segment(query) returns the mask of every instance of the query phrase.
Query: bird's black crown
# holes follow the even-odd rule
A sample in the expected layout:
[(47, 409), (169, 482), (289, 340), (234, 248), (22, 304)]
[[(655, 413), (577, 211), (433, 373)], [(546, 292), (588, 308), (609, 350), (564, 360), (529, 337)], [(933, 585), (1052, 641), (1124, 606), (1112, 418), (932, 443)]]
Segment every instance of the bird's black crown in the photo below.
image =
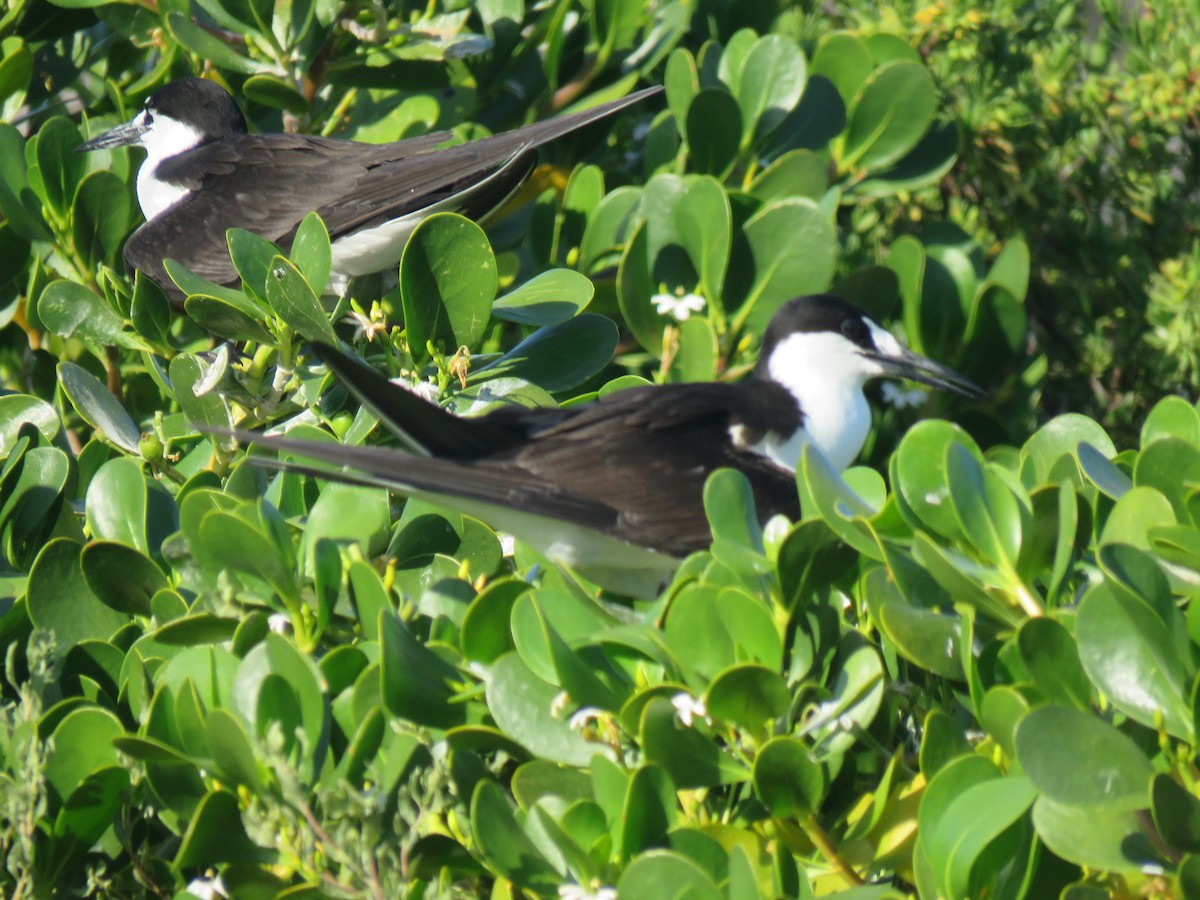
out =
[(169, 117), (192, 127), (204, 135), (206, 140), (216, 140), (247, 132), (246, 121), (239, 107), (227, 91), (214, 82), (195, 76), (171, 82), (158, 90), (147, 99), (146, 108), (153, 115)]

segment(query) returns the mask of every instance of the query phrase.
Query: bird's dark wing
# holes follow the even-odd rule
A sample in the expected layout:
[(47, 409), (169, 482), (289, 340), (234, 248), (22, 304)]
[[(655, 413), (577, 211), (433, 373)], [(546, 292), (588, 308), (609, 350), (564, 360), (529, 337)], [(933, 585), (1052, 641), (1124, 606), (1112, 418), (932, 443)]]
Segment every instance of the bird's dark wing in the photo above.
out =
[[(579, 113), (557, 117), (477, 141), (442, 148), (450, 133), (442, 132), (389, 144), (371, 145), (304, 135), (246, 135), (202, 146), (161, 163), (156, 176), (189, 189), (193, 193), (155, 219), (152, 228), (140, 228), (127, 242), (124, 255), (127, 267), (145, 272), (179, 298), (161, 262), (168, 254), (200, 277), (221, 284), (235, 284), (239, 279), (227, 252), (225, 233), (230, 227), (244, 228), (287, 248), (302, 218), (315, 209), (322, 217), (333, 241), (355, 230), (436, 208), (454, 211), (475, 219), (485, 218), (517, 190), (536, 165), (536, 147), (568, 132), (604, 118), (661, 90), (651, 88)], [(267, 196), (269, 203), (245, 203), (244, 197)]]
[(761, 521), (779, 512), (795, 520), (800, 514), (794, 477), (760, 455), (741, 448), (730, 432), (737, 425), (754, 434), (772, 430), (787, 434), (800, 424), (794, 402), (784, 389), (767, 381), (737, 384), (682, 384), (631, 389), (610, 395), (553, 426), (535, 433), (530, 441), (490, 457), (486, 464), (517, 468), (537, 480), (550, 481), (569, 493), (601, 502), (617, 511), (618, 517), (608, 534), (679, 557), (708, 546), (712, 538), (703, 506), (703, 487), (708, 476), (719, 467), (739, 468), (750, 482)]
[(393, 450), (269, 439), (264, 443), (360, 470), (403, 491), (439, 494), (505, 506), (581, 525), (628, 542), (677, 557), (708, 546), (711, 539), (702, 499), (704, 482), (714, 469), (727, 466), (741, 470), (749, 478), (761, 519), (780, 513), (796, 519), (799, 512), (794, 478), (759, 455), (739, 448), (729, 430), (740, 425), (751, 432), (790, 431), (800, 423), (794, 402), (782, 387), (761, 380), (746, 384), (689, 384), (638, 388), (612, 394), (595, 403), (563, 410), (527, 410), (516, 407), (476, 418), (457, 418), (324, 347), (322, 356), (373, 411), (412, 442), (448, 458), (420, 457)]

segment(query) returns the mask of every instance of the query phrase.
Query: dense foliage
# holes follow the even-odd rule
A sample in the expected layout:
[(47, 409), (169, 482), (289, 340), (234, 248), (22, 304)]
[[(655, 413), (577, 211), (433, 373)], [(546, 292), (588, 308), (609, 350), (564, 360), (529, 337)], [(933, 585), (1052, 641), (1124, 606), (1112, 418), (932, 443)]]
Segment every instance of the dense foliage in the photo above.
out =
[[(501, 0), (420, 8), (329, 2), (13, 0), (0, 15), (0, 371), (0, 646), (4, 647), (0, 741), (0, 884), (6, 894), (283, 896), (620, 896), (624, 898), (1200, 896), (1200, 814), (1195, 765), (1200, 618), (1188, 602), (1200, 575), (1200, 412), (1143, 385), (1195, 384), (1193, 141), (1195, 25), (1171, 9), (1132, 20), (1101, 3), (1090, 21), (1071, 5), (851, 4), (840, 22), (824, 10), (721, 3)], [(343, 340), (370, 363), (466, 416), (502, 403), (571, 404), (634, 384), (741, 377), (772, 312), (792, 295), (828, 290), (862, 304), (924, 354), (952, 365), (993, 392), (986, 403), (886, 390), (868, 462), (840, 477), (810, 453), (797, 472), (803, 520), (758, 524), (742, 477), (721, 471), (705, 490), (714, 546), (688, 559), (659, 598), (604, 594), (473, 519), (369, 489), (248, 465), (259, 449), (206, 430), (242, 426), (356, 444), (385, 438), (305, 348), (310, 340)], [(430, 217), (414, 234), (397, 279), (361, 278), (345, 301), (321, 301), (330, 265), (329, 235), (313, 216), (287, 249), (237, 230), (227, 236), (243, 287), (212, 286), (176, 265), (186, 316), (149, 281), (125, 277), (119, 249), (139, 219), (131, 153), (73, 153), (171, 78), (203, 72), (233, 88), (254, 127), (386, 141), (451, 127), (460, 140), (662, 82), (664, 99), (552, 146), (521, 202), (485, 229), (453, 214)], [(1042, 394), (1072, 414), (1038, 417)]]

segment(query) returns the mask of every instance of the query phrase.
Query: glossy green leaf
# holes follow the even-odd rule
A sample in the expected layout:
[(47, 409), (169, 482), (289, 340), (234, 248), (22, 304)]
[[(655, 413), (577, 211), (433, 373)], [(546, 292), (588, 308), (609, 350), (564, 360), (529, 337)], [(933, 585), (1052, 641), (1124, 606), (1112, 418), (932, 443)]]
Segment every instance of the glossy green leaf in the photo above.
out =
[(723, 178), (732, 166), (738, 154), (742, 129), (742, 112), (736, 99), (723, 89), (713, 88), (702, 88), (692, 99), (687, 111), (685, 131), (692, 167), (699, 172)]
[(564, 391), (577, 386), (607, 365), (617, 344), (618, 334), (615, 324), (606, 317), (585, 313), (558, 325), (540, 328), (496, 361), (472, 372), (468, 379), (469, 384), (477, 384), (507, 377), (525, 379), (550, 392)]
[(786, 736), (773, 737), (764, 745), (755, 758), (752, 776), (755, 793), (773, 818), (788, 819), (814, 814), (818, 811), (827, 786), (825, 772), (810, 756), (810, 750), (802, 741)]
[(266, 298), (273, 311), (300, 335), (309, 340), (336, 344), (336, 335), (316, 295), (299, 269), (291, 262), (280, 255), (272, 259), (266, 279)]
[(557, 325), (572, 319), (591, 301), (595, 288), (590, 280), (576, 271), (568, 269), (552, 269), (536, 276), (502, 297), (496, 300), (492, 307), (492, 314), (498, 318), (533, 326)]
[(469, 220), (451, 213), (439, 213), (425, 218), (414, 231), (404, 250), (400, 265), (400, 288), (410, 348), (416, 359), (425, 360), (427, 342), (442, 343), (444, 352), (451, 353), (459, 346), (475, 347), (483, 336), (498, 286), (496, 262), (488, 239), (480, 227)]
[(821, 293), (832, 282), (837, 241), (833, 225), (812, 201), (802, 198), (788, 198), (765, 205), (745, 222), (744, 233), (750, 247), (754, 265), (754, 283), (737, 317), (756, 333), (761, 333), (772, 316), (784, 302), (799, 295)]
[(1194, 724), (1187, 696), (1187, 674), (1168, 629), (1145, 603), (1102, 585), (1091, 589), (1080, 604), (1075, 628), (1081, 662), (1091, 681), (1113, 704), (1139, 722), (1152, 727), (1161, 719), (1167, 731), (1177, 737), (1191, 738)]

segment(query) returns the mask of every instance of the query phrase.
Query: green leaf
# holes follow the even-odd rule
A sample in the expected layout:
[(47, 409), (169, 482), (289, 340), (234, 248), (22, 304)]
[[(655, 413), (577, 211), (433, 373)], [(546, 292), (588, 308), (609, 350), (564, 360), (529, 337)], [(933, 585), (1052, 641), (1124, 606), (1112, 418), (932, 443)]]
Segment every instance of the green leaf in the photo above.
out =
[(799, 295), (821, 293), (831, 284), (837, 254), (837, 240), (832, 224), (813, 202), (804, 198), (788, 198), (765, 205), (745, 222), (744, 231), (754, 262), (754, 283), (737, 317), (755, 334), (764, 331), (770, 319), (784, 302)]
[(168, 589), (170, 585), (165, 576), (155, 563), (138, 551), (121, 543), (109, 541), (94, 541), (83, 548), (81, 566), (85, 580), (98, 599), (121, 613), (151, 616), (150, 600), (158, 591)]
[(1143, 751), (1127, 736), (1090, 713), (1068, 707), (1044, 706), (1031, 711), (1020, 723), (1016, 732), (1016, 749), (1022, 768), (1041, 793), (1057, 803), (1132, 810), (1146, 806), (1153, 768)]
[(656, 696), (643, 709), (640, 727), (640, 742), (646, 758), (664, 769), (678, 789), (708, 787), (746, 780), (750, 776), (742, 765), (697, 728), (684, 725), (677, 717), (675, 708), (669, 700)]
[(335, 344), (337, 339), (332, 327), (317, 297), (299, 269), (283, 256), (277, 256), (272, 259), (266, 282), (266, 299), (276, 314), (305, 339)]
[(526, 665), (517, 653), (513, 652), (502, 656), (493, 663), (486, 693), (489, 711), (502, 731), (541, 758), (567, 765), (584, 766), (597, 754), (604, 752), (603, 747), (585, 740), (581, 732), (571, 728), (566, 715), (557, 716), (554, 711), (559, 689), (538, 678)]
[(458, 692), (457, 684), (465, 680), (458, 670), (415, 639), (397, 616), (389, 611), (382, 614), (380, 631), (382, 694), (388, 712), (415, 723), (445, 729), (465, 722), (465, 706), (452, 702)]
[(621, 824), (619, 850), (619, 858), (626, 863), (635, 858), (638, 854), (664, 842), (676, 818), (676, 790), (670, 779), (662, 769), (653, 765), (643, 765), (636, 769), (630, 778), (620, 819)]
[(957, 616), (945, 615), (908, 606), (902, 603), (891, 602), (883, 604), (879, 611), (879, 626), (902, 656), (937, 675), (954, 680), (963, 680), (960, 639), (960, 622)]
[(1078, 609), (1075, 629), (1081, 662), (1091, 681), (1116, 707), (1144, 725), (1155, 728), (1160, 720), (1167, 733), (1190, 740), (1195, 724), (1187, 697), (1190, 680), (1168, 628), (1147, 604), (1102, 584), (1088, 591)]
[(112, 740), (124, 735), (124, 728), (114, 713), (98, 708), (81, 708), (68, 713), (53, 731), (53, 748), (45, 762), (45, 779), (63, 800), (69, 798), (88, 777), (105, 768), (120, 766)]
[(440, 343), (448, 353), (459, 346), (476, 347), (484, 334), (498, 286), (496, 261), (486, 235), (480, 227), (468, 219), (453, 213), (438, 213), (425, 218), (414, 231), (404, 250), (400, 265), (400, 290), (410, 351), (418, 363), (427, 359), (427, 342)]
[(294, 85), (272, 74), (259, 74), (247, 79), (242, 86), (242, 91), (247, 99), (265, 106), (283, 110), (297, 116), (303, 116), (309, 112), (310, 104)]
[(1038, 688), (1056, 703), (1086, 711), (1092, 702), (1092, 691), (1080, 659), (1079, 651), (1074, 638), (1068, 630), (1056, 620), (1045, 618), (1035, 618), (1024, 621), (1017, 633), (1017, 645), (1024, 663)]
[(30, 572), (27, 599), (30, 620), (39, 631), (53, 634), (56, 645), (63, 655), (73, 646), (87, 639), (106, 640), (129, 621), (128, 616), (111, 608), (100, 601), (88, 586), (80, 564), (82, 549), (78, 543), (61, 538), (48, 543), (38, 555)]
[(820, 75), (832, 82), (848, 106), (858, 94), (861, 87), (876, 68), (867, 45), (862, 39), (849, 33), (835, 32), (822, 40), (812, 61), (812, 73)]
[(958, 444), (951, 444), (946, 451), (946, 472), (949, 497), (963, 533), (979, 553), (992, 563), (1014, 569), (1021, 545), (1022, 519), (1018, 501), (1010, 489), (966, 448)]
[(1140, 439), (1141, 446), (1145, 448), (1158, 439), (1168, 437), (1178, 438), (1200, 447), (1200, 415), (1195, 406), (1178, 396), (1169, 395), (1156, 403), (1147, 415), (1142, 427)]
[(149, 348), (141, 338), (124, 330), (126, 324), (124, 318), (114, 311), (97, 295), (79, 283), (68, 281), (56, 281), (48, 285), (39, 298), (37, 308), (39, 318), (49, 330), (61, 337), (79, 339), (97, 348), (112, 345), (138, 350)]
[[(200, 359), (190, 354), (182, 353), (170, 361), (169, 373), (176, 400), (189, 420), (198, 427), (218, 432), (227, 431), (233, 427), (232, 411), (225, 397), (213, 390), (197, 396), (194, 389), (205, 375)], [(214, 435), (212, 439), (224, 448), (231, 449), (233, 445), (232, 437)]]
[(1151, 809), (1155, 825), (1162, 836), (1172, 847), (1192, 853), (1200, 851), (1200, 801), (1166, 773), (1159, 772), (1154, 775), (1151, 782)]
[(692, 166), (698, 172), (723, 178), (733, 166), (739, 152), (742, 129), (742, 112), (736, 99), (722, 88), (704, 88), (693, 97), (687, 111), (685, 133)]
[(774, 720), (786, 714), (791, 698), (785, 681), (777, 672), (759, 664), (745, 663), (724, 669), (711, 682), (706, 693), (705, 701), (709, 714), (715, 718), (734, 725), (758, 736), (763, 736)]
[(580, 313), (592, 299), (595, 287), (586, 276), (569, 269), (552, 269), (536, 276), (502, 297), (496, 300), (491, 311), (495, 317), (509, 321), (536, 326), (555, 325), (568, 321)]
[(244, 57), (233, 49), (229, 44), (199, 26), (186, 16), (178, 12), (168, 12), (165, 18), (167, 29), (173, 38), (189, 51), (222, 68), (245, 74), (254, 74), (264, 69), (262, 64)]
[(550, 892), (561, 882), (561, 877), (539, 851), (520, 826), (504, 791), (491, 780), (482, 780), (476, 785), (471, 801), (471, 830), (487, 865), (500, 875), (521, 887), (540, 892)]
[(786, 736), (773, 737), (762, 747), (755, 759), (752, 775), (755, 793), (773, 818), (780, 819), (802, 818), (818, 811), (826, 789), (826, 777), (821, 767), (810, 758), (810, 750), (802, 741)]
[(725, 273), (729, 260), (731, 248), (732, 220), (728, 196), (719, 181), (709, 176), (698, 176), (689, 181), (685, 192), (679, 198), (674, 210), (674, 225), (695, 271), (700, 274), (700, 291), (710, 303), (717, 303), (722, 296)]
[(75, 194), (72, 211), (72, 234), (77, 250), (91, 270), (103, 262), (114, 267), (117, 263), (118, 251), (129, 228), (132, 210), (128, 187), (110, 171), (93, 171), (84, 177)]
[(9, 394), (0, 398), (0, 458), (8, 459), (15, 448), (20, 430), (26, 424), (34, 425), (47, 443), (54, 441), (60, 430), (61, 424), (54, 407), (44, 401), (32, 396), (21, 394)]
[(208, 868), (222, 863), (267, 864), (275, 861), (277, 854), (253, 843), (248, 836), (241, 818), (237, 798), (231, 793), (219, 790), (210, 793), (202, 800), (183, 838), (173, 862), (175, 869), (195, 867)]
[(882, 65), (865, 81), (850, 108), (842, 164), (846, 168), (879, 169), (897, 161), (915, 147), (932, 122), (936, 106), (936, 91), (931, 75), (921, 63), (908, 61), (897, 61)]
[(329, 236), (325, 225), (316, 212), (307, 214), (298, 227), (290, 249), (291, 259), (304, 276), (307, 283), (319, 292), (323, 292), (329, 280), (332, 260)]
[(248, 315), (240, 305), (234, 305), (221, 298), (202, 294), (192, 294), (186, 300), (184, 306), (187, 315), (201, 328), (219, 337), (230, 340), (249, 341), (257, 341), (269, 344), (275, 340), (265, 326), (255, 317)]
[(736, 88), (736, 94), (743, 117), (744, 144), (770, 134), (796, 105), (802, 96), (807, 78), (805, 58), (795, 42), (777, 34), (768, 34), (754, 42), (742, 62)]
[[(1035, 797), (1035, 791), (1028, 780), (1016, 776), (1004, 779), (990, 780), (971, 786), (949, 804), (924, 846), (930, 860), (944, 882), (943, 895), (958, 897), (988, 895), (991, 891), (974, 892), (971, 888), (976, 868), (986, 857), (989, 847), (1000, 840), (1013, 825), (1023, 819)], [(982, 874), (988, 880), (998, 877), (993, 869)], [(1013, 856), (1010, 851), (1002, 855), (1006, 858)]]
[(79, 413), (97, 432), (116, 446), (129, 453), (138, 453), (140, 432), (128, 414), (112, 394), (93, 376), (72, 362), (61, 362), (58, 367), (59, 381), (63, 391)]
[(499, 359), (472, 372), (468, 377), (468, 385), (474, 385), (503, 378), (519, 378), (551, 392), (565, 391), (577, 386), (601, 370), (610, 362), (618, 340), (618, 330), (612, 320), (604, 316), (585, 313), (558, 325), (540, 328)]
[(625, 868), (617, 885), (618, 895), (624, 900), (661, 900), (665, 897), (686, 897), (690, 900), (720, 900), (723, 896), (708, 874), (695, 863), (681, 854), (666, 850), (651, 850), (637, 857)]
[(87, 159), (74, 151), (82, 142), (77, 127), (65, 117), (55, 116), (44, 123), (39, 130), (34, 148), (34, 158), (40, 174), (45, 203), (64, 221), (69, 213), (79, 185), (87, 169)]
[(1140, 873), (1150, 867), (1158, 868), (1165, 864), (1144, 832), (1137, 811), (1117, 806), (1084, 806), (1057, 802), (1047, 796), (1042, 796), (1034, 803), (1032, 820), (1039, 837), (1054, 854), (1077, 865), (1113, 872)]
[(25, 152), (25, 139), (15, 127), (6, 123), (0, 123), (0, 211), (8, 221), (16, 234), (27, 242), (31, 242), (49, 239), (49, 231), (42, 217), (42, 204), (29, 185)]

